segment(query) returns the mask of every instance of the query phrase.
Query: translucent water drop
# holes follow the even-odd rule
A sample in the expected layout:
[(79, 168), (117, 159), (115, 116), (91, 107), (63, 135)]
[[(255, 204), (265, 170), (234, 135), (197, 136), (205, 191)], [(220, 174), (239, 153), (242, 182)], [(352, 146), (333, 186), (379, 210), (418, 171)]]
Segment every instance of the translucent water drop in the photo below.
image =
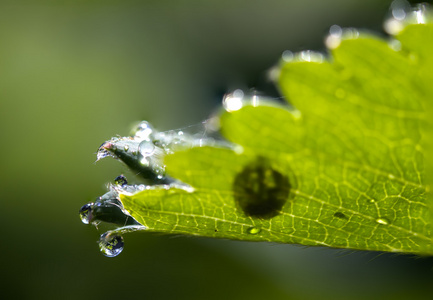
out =
[(388, 219), (384, 218), (380, 218), (376, 219), (376, 221), (378, 224), (385, 225), (389, 225), (389, 223), (390, 223)]
[(383, 25), (384, 29), (388, 34), (395, 35), (397, 34), (403, 30), (404, 26), (403, 22), (400, 21), (393, 18), (389, 18), (391, 19), (386, 20)]
[(251, 104), (254, 108), (255, 107), (259, 106), (259, 96), (257, 95), (253, 95), (252, 98)]
[(414, 12), (417, 25), (418, 24), (425, 24), (426, 22), (426, 14), (427, 8), (425, 5), (421, 4), (419, 5), (418, 5)]
[(323, 54), (314, 51), (308, 50), (304, 51), (301, 51), (298, 56), (299, 60), (301, 61), (312, 62), (316, 62), (320, 63), (323, 62), (324, 58)]
[(124, 150), (126, 153), (129, 149), (129, 146), (127, 145), (124, 146)]
[(152, 126), (146, 121), (142, 121), (137, 127), (135, 133), (135, 137), (136, 137), (144, 139), (149, 139), (153, 132), (154, 131)]
[(105, 233), (100, 236), (99, 244), (99, 248), (103, 255), (107, 257), (114, 257), (118, 255), (123, 251), (124, 245), (123, 237), (118, 235), (114, 235), (110, 233)]
[(392, 10), (392, 15), (396, 20), (400, 20), (400, 21), (405, 19), (406, 15), (406, 11), (401, 7), (399, 7), (397, 8)]
[(139, 144), (138, 148), (140, 153), (143, 157), (151, 156), (155, 151), (155, 146), (152, 141), (148, 140), (144, 140)]
[(247, 229), (247, 233), (254, 235), (255, 235), (261, 232), (261, 229), (258, 227), (251, 227)]
[(226, 111), (229, 112), (237, 111), (243, 107), (243, 99), (244, 95), (243, 91), (238, 89), (233, 92), (233, 93), (225, 95), (223, 99), (223, 106)]
[(390, 48), (394, 50), (395, 51), (400, 51), (402, 47), (402, 45), (400, 41), (396, 40), (391, 40), (388, 44)]
[(143, 157), (140, 161), (140, 164), (146, 167), (150, 166), (150, 162), (147, 157)]
[(92, 216), (92, 212), (91, 208), (93, 204), (94, 203), (89, 203), (84, 205), (83, 205), (79, 211), (79, 215), (81, 220), (84, 224), (88, 224), (91, 222)]
[(334, 49), (338, 47), (340, 45), (342, 37), (343, 31), (341, 27), (337, 25), (333, 25), (330, 27), (329, 34), (326, 38), (325, 41), (326, 46), (330, 49)]
[(334, 24), (334, 25), (331, 26), (329, 30), (329, 33), (334, 36), (341, 37), (343, 32), (342, 28), (339, 26)]
[(121, 175), (117, 176), (114, 180), (115, 184), (118, 185), (123, 186), (128, 184), (126, 177), (124, 175)]
[(282, 59), (286, 62), (291, 62), (293, 60), (294, 56), (293, 52), (289, 50), (285, 50), (282, 54)]

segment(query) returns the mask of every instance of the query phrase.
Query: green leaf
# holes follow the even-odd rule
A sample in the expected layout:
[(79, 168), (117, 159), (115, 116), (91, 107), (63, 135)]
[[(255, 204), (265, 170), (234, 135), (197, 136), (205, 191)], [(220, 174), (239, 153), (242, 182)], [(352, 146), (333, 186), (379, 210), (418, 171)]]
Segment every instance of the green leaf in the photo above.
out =
[(357, 38), (343, 40), (337, 48), (331, 51), (329, 60), (320, 63), (297, 60), (282, 64), (278, 83), (282, 92), (297, 110), (271, 105), (244, 105), (241, 109), (223, 113), (220, 118), (222, 134), (229, 140), (241, 146), (243, 152), (213, 147), (198, 147), (168, 155), (165, 159), (167, 174), (192, 186), (194, 191), (162, 187), (120, 196), (126, 210), (150, 231), (254, 241), (263, 241), (343, 248), (425, 254), (433, 254), (432, 217), (426, 194), (423, 130), (426, 126), (428, 100), (433, 98), (431, 71), (433, 67), (431, 52), (433, 48), (433, 24), (408, 25), (398, 37), (401, 43), (401, 51), (393, 50), (386, 41), (370, 35), (361, 35)]

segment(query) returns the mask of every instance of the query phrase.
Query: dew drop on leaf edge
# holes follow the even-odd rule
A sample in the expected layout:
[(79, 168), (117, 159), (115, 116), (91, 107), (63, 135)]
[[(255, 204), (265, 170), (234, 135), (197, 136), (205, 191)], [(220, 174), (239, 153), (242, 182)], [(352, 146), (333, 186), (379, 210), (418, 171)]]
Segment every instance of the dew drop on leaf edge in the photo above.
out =
[(82, 223), (87, 224), (89, 224), (91, 219), (91, 208), (92, 204), (89, 204), (89, 203), (82, 206), (79, 211), (79, 215), (82, 222)]
[(135, 136), (144, 139), (149, 139), (151, 135), (152, 135), (154, 130), (152, 126), (146, 121), (142, 121), (137, 127), (135, 132)]
[(114, 257), (118, 255), (123, 251), (124, 245), (124, 241), (122, 236), (118, 235), (112, 235), (109, 233), (105, 233), (100, 236), (99, 244), (99, 248), (102, 254), (107, 257)]
[(143, 157), (147, 157), (152, 155), (155, 151), (155, 146), (152, 141), (148, 140), (144, 140), (139, 144), (138, 148), (140, 153)]

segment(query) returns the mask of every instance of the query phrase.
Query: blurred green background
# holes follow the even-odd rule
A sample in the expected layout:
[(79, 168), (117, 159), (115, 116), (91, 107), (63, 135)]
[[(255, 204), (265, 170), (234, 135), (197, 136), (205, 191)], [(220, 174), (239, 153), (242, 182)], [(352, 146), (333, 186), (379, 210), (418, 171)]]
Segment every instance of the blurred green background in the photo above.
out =
[(256, 1), (235, 0), (187, 1), (4, 1), (0, 1), (0, 75), (1, 175), (1, 269), (0, 294), (3, 299), (112, 299), (118, 298), (177, 299), (428, 299), (433, 296), (433, 259), (365, 252), (352, 252), (329, 249), (184, 237), (161, 236), (147, 233), (126, 234), (124, 252), (116, 258), (107, 258), (100, 254), (96, 242), (101, 232), (80, 222), (77, 209), (106, 191), (104, 184), (127, 169), (110, 158), (94, 164), (96, 148), (104, 141), (117, 134), (128, 135), (134, 122), (145, 119), (161, 130), (186, 126), (203, 120), (219, 106), (222, 94), (236, 88), (253, 89), (278, 98), (275, 88), (266, 80), (266, 71), (276, 63), (284, 50), (300, 51), (306, 49), (323, 50), (323, 39), (332, 24), (382, 32), (382, 22), (389, 12), (390, 1), (363, 0), (278, 0)]

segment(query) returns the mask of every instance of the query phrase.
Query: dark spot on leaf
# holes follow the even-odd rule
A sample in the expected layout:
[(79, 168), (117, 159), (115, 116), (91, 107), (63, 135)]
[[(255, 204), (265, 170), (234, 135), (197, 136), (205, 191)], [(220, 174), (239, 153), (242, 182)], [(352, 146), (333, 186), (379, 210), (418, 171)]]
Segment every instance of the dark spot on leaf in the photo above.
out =
[(288, 177), (272, 167), (268, 159), (259, 156), (254, 162), (248, 165), (236, 176), (233, 187), (236, 203), (245, 214), (252, 217), (267, 219), (274, 217), (278, 214), (288, 199), (291, 187)]
[(346, 215), (344, 213), (340, 212), (336, 212), (335, 214), (334, 212), (334, 217), (342, 219), (346, 218)]

